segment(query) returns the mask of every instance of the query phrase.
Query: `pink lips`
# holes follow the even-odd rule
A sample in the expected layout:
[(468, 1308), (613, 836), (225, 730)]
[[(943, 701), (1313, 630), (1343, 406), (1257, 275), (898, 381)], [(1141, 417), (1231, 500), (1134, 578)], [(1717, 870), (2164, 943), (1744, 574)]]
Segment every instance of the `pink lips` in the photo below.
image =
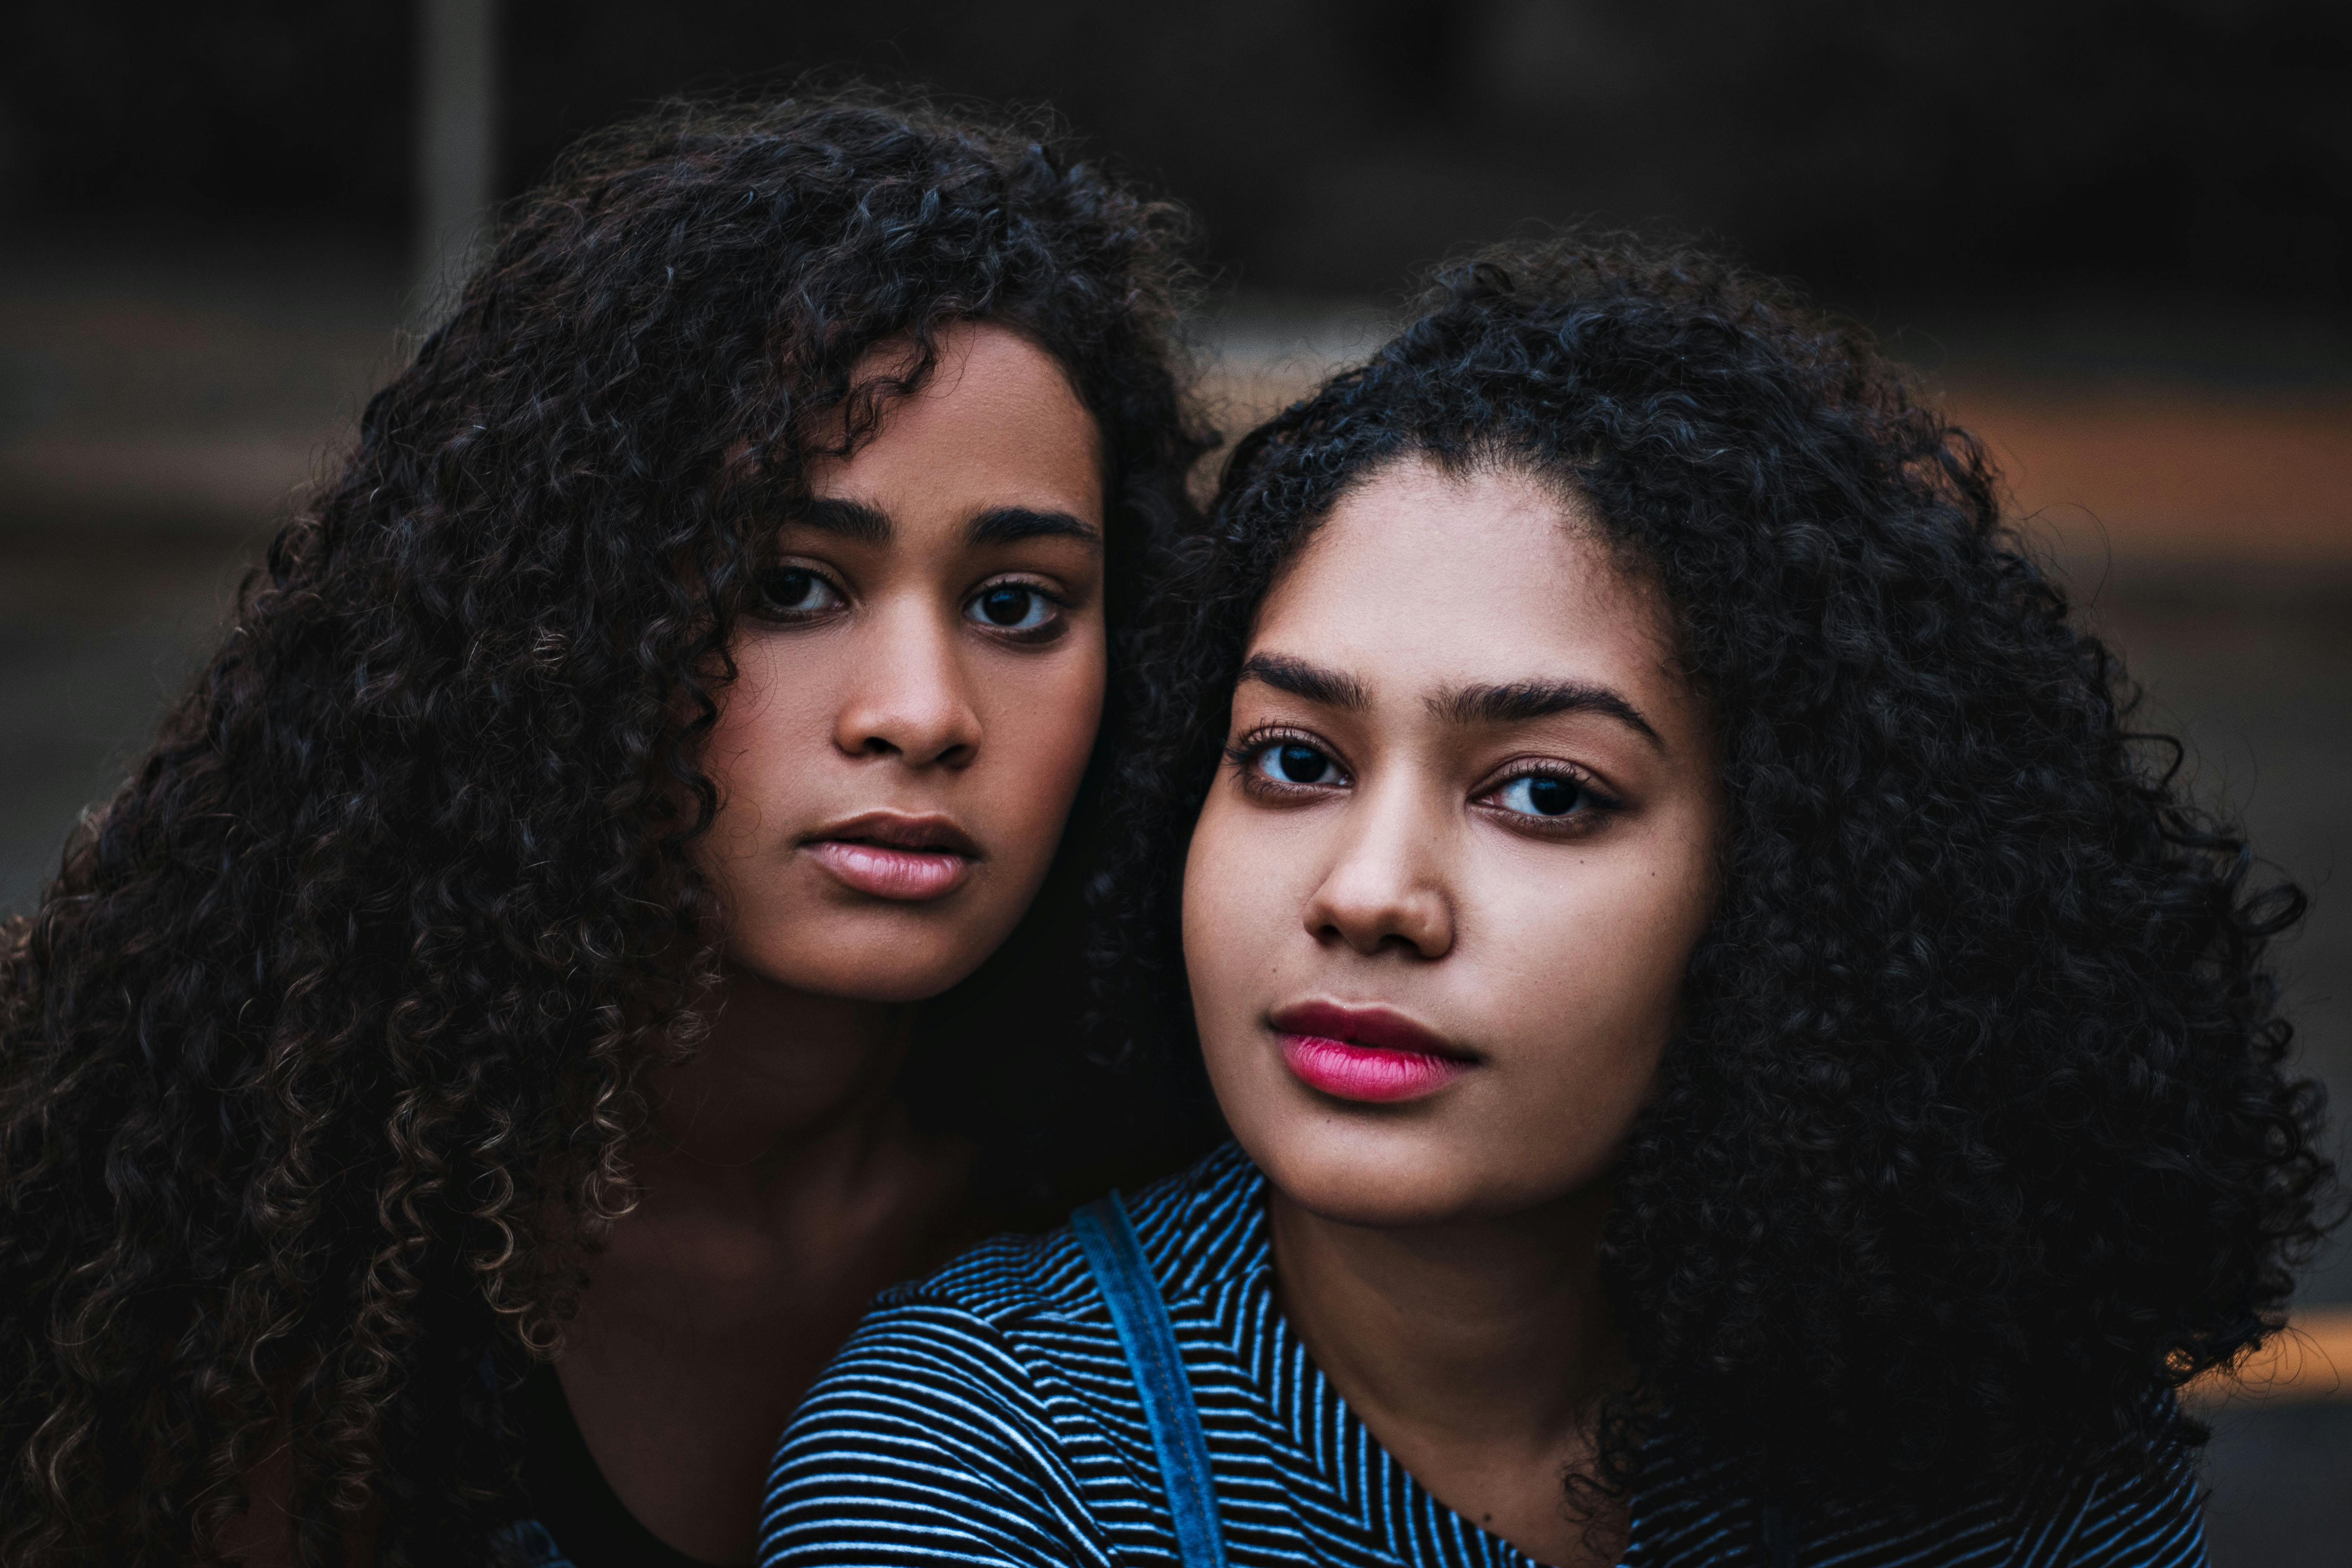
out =
[(963, 885), (979, 858), (978, 847), (948, 818), (874, 812), (829, 826), (803, 840), (801, 847), (850, 890), (890, 900), (918, 902), (941, 898)]
[(1435, 1093), (1470, 1070), (1475, 1060), (1410, 1018), (1383, 1007), (1351, 1007), (1320, 1002), (1294, 1005), (1274, 1014), (1284, 1061), (1291, 1072), (1308, 1087), (1338, 1098), (1381, 1104), (1413, 1100)]

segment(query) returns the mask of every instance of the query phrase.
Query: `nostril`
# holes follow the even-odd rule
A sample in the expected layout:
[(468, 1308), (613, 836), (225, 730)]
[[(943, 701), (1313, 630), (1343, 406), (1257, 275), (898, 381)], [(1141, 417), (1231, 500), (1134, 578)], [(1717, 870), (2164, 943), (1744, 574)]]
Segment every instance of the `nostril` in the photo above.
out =
[(976, 742), (958, 736), (950, 727), (910, 723), (896, 725), (879, 724), (870, 726), (860, 739), (844, 738), (844, 747), (853, 754), (867, 758), (900, 760), (909, 766), (962, 768), (977, 756)]

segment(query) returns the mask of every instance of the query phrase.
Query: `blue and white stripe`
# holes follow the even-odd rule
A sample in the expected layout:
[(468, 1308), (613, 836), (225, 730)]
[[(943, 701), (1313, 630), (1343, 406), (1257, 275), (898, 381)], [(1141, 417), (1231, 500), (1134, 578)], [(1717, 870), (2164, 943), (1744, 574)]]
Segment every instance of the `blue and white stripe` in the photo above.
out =
[[(1151, 1436), (1107, 1307), (1068, 1229), (1040, 1237), (999, 1237), (926, 1280), (887, 1292), (805, 1400), (779, 1448), (766, 1506), (761, 1561), (771, 1568), (1159, 1568), (1179, 1561)], [(1232, 1146), (1129, 1202), (1137, 1235), (1164, 1292), (1209, 1448), (1226, 1549), (1233, 1568), (1534, 1568), (1526, 1555), (1443, 1507), (1382, 1449), (1312, 1363), (1274, 1303), (1261, 1173)], [(2046, 1478), (2025, 1496), (1989, 1496), (1927, 1520), (1847, 1513), (1798, 1542), (1802, 1568), (2184, 1568), (2205, 1562), (2196, 1477), (2185, 1458), (2167, 1476), (2121, 1486), (2091, 1476)], [(1633, 1501), (1626, 1568), (1707, 1563), (1770, 1568), (1757, 1506), (1738, 1494), (1721, 1466), (1676, 1465), (1670, 1437), (1649, 1458)]]

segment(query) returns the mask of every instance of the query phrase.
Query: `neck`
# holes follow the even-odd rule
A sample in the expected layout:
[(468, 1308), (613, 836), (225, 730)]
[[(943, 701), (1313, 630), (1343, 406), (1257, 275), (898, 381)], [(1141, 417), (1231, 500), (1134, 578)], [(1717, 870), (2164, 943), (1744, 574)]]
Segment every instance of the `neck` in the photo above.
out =
[(1447, 1469), (1472, 1454), (1500, 1462), (1574, 1463), (1589, 1451), (1589, 1420), (1600, 1397), (1625, 1381), (1627, 1362), (1600, 1281), (1599, 1247), (1609, 1196), (1604, 1184), (1534, 1211), (1399, 1228), (1349, 1224), (1316, 1215), (1269, 1187), (1269, 1212), (1277, 1289), (1283, 1309), (1315, 1360), (1375, 1435), (1415, 1473)]
[(879, 1147), (906, 1136), (904, 1119), (892, 1089), (911, 1038), (912, 1005), (846, 1000), (799, 992), (729, 963), (704, 1010), (706, 1037), (688, 1061), (656, 1069), (648, 1087), (659, 1109), (656, 1124), (632, 1153), (641, 1180), (650, 1184), (742, 1190), (747, 1196), (769, 1192), (805, 1173), (810, 1164), (861, 1163)]

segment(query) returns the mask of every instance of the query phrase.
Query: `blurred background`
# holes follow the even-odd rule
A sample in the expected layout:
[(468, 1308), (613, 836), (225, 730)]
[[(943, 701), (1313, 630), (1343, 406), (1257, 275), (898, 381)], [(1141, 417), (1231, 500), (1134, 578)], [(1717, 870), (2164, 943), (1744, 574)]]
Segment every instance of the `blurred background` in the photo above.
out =
[[(1194, 206), (1213, 286), (1197, 336), (1229, 431), (1377, 339), (1421, 264), (1529, 225), (1586, 220), (1701, 236), (1804, 284), (1888, 340), (2001, 456), (2021, 515), (2147, 688), (2150, 721), (2189, 737), (2198, 781), (2315, 900), (2308, 930), (2286, 953), (2303, 1065), (2352, 1103), (2352, 6), (2300, 0), (1193, 0), (1186, 5), (1113, 6), (1071, 0), (828, 7), (678, 0), (210, 0), (202, 5), (24, 0), (0, 16), (0, 914), (28, 910), (77, 812), (105, 796), (219, 626), (236, 579), (308, 485), (331, 469), (367, 392), (400, 363), (487, 209), (536, 180), (568, 141), (667, 93), (775, 91), (810, 70), (1055, 109), (1109, 161)], [(2218, 1564), (2352, 1564), (2352, 1247), (2337, 1247), (2309, 1277), (2298, 1311), (2309, 1335), (2220, 1407), (2210, 1531)]]

